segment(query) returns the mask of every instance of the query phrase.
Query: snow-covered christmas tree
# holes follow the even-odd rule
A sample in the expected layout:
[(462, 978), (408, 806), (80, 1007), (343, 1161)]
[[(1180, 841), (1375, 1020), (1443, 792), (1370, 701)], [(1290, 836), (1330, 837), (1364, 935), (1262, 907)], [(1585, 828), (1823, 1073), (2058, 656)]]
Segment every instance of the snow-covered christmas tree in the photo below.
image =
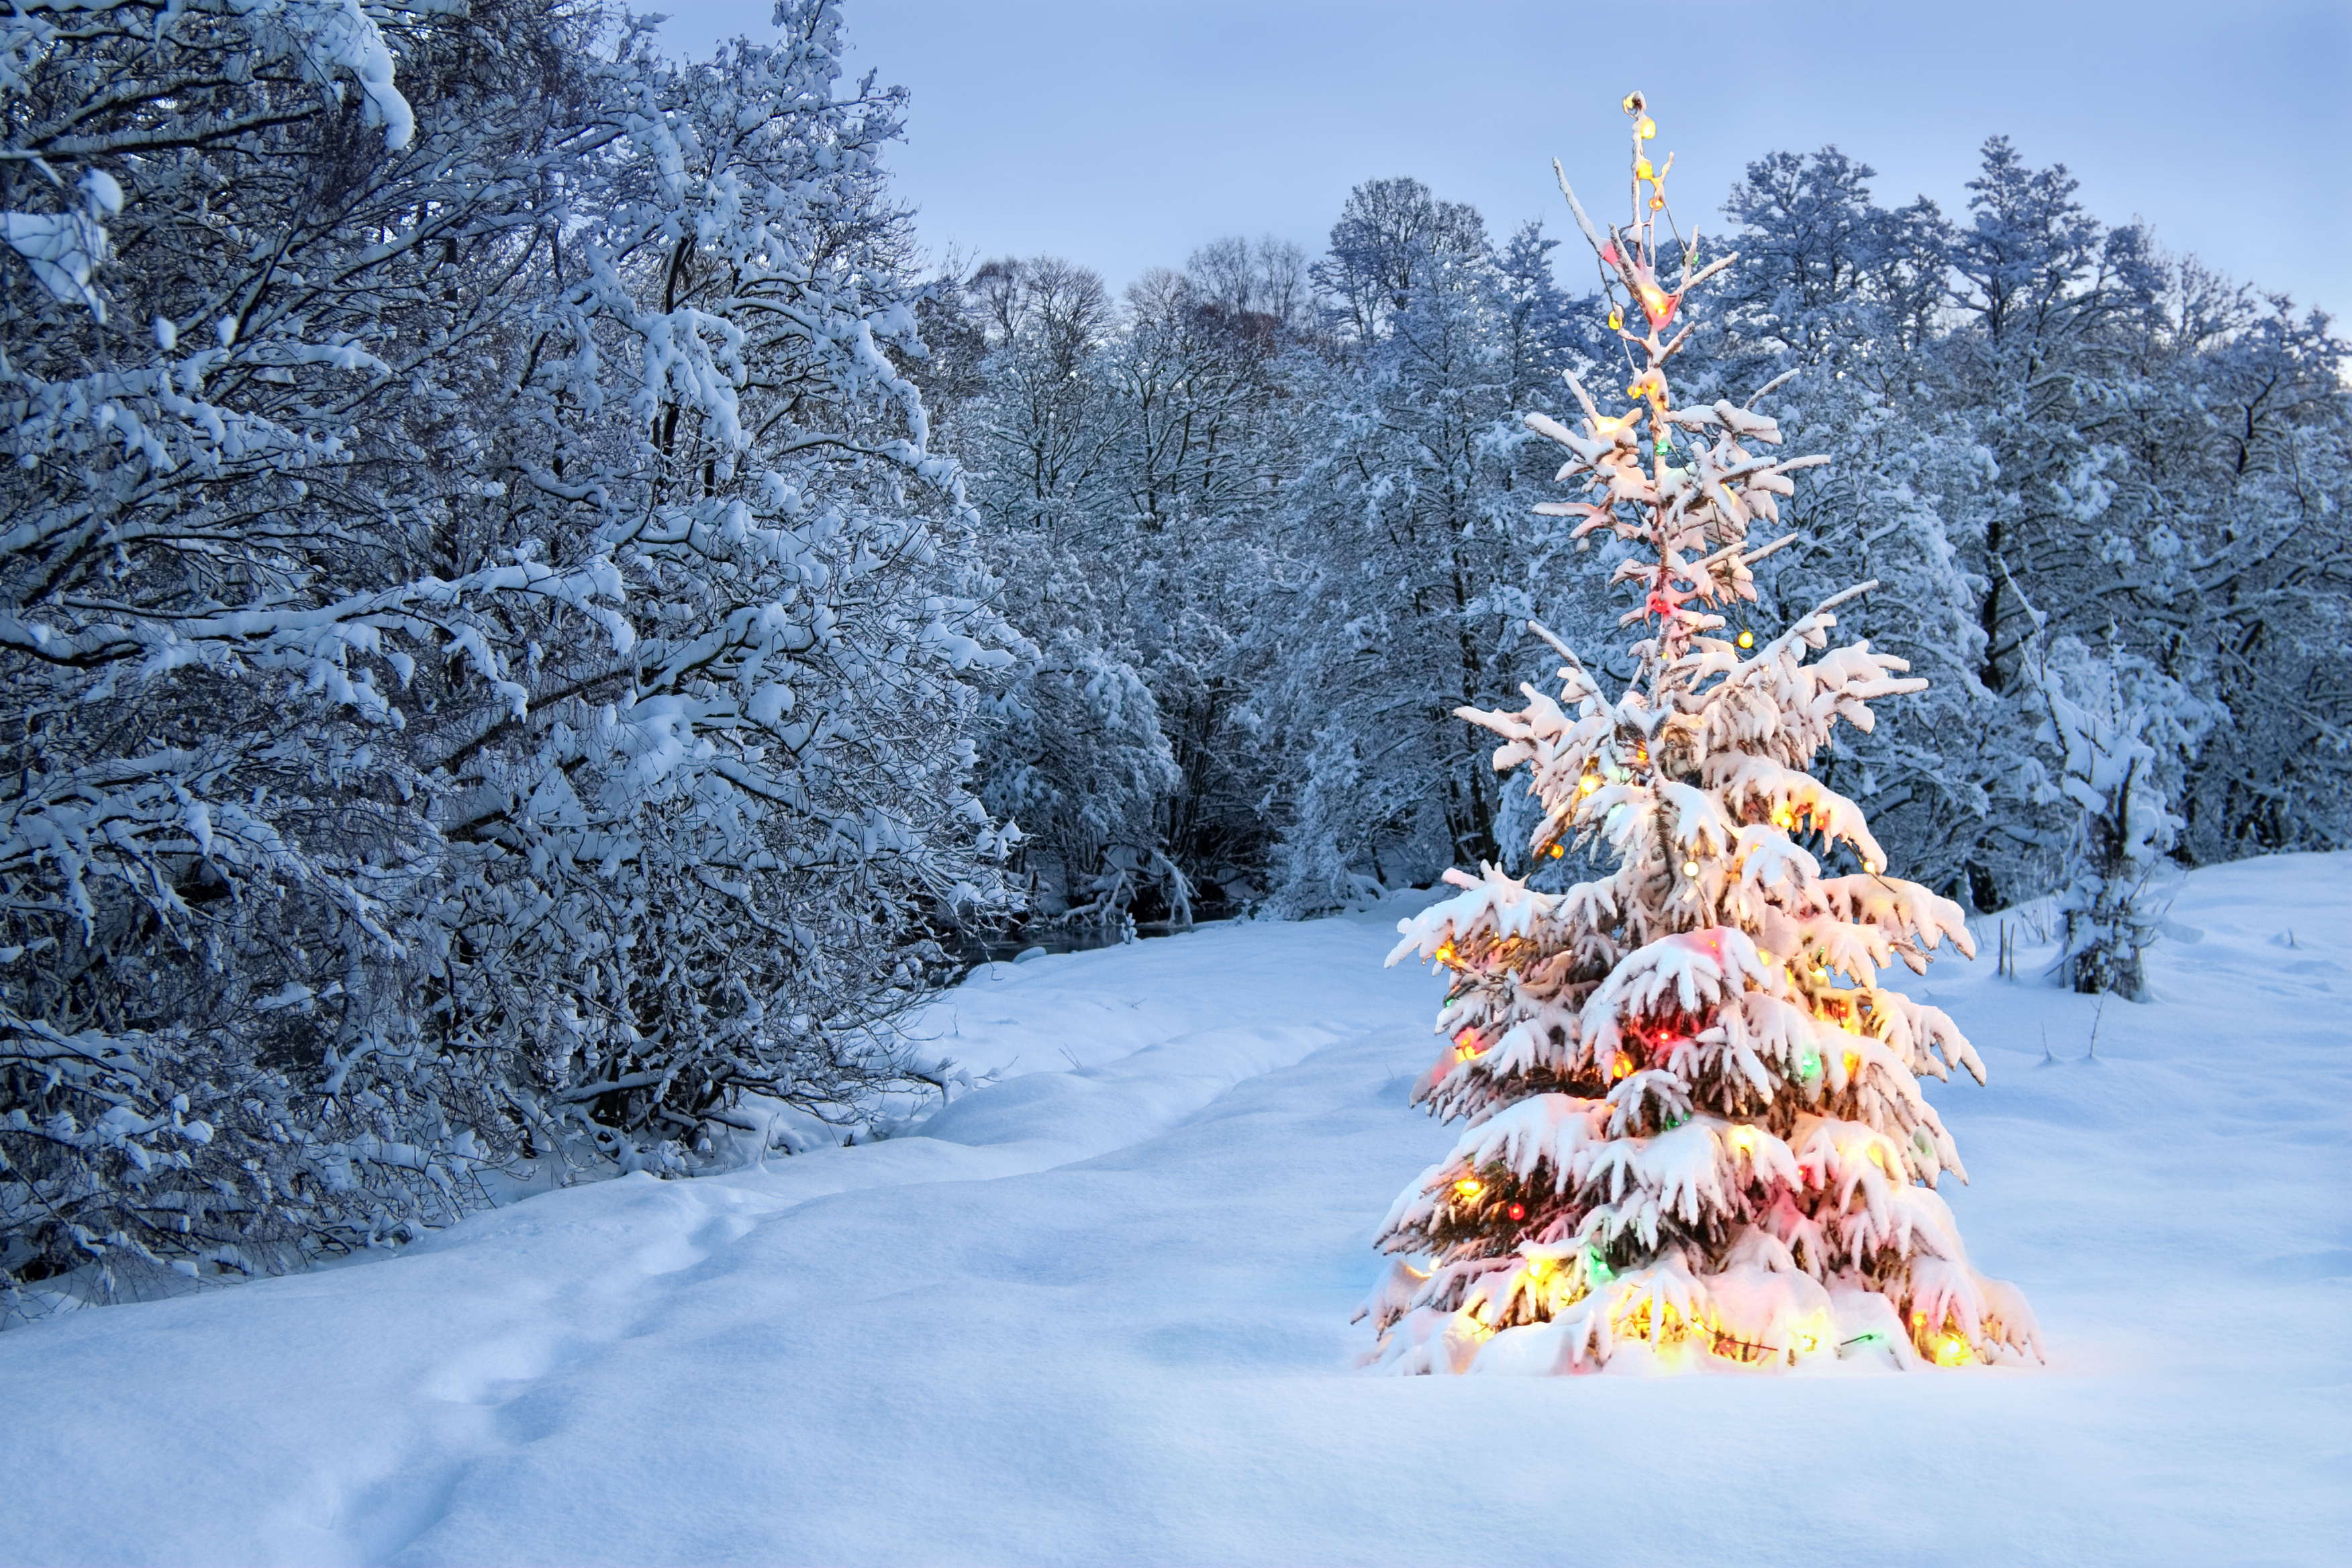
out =
[(1857, 643), (1826, 652), (1835, 607), (1876, 584), (1849, 588), (1763, 640), (1717, 612), (1756, 600), (1749, 568), (1796, 536), (1749, 545), (1751, 524), (1774, 522), (1797, 471), (1828, 458), (1776, 457), (1777, 424), (1748, 405), (1676, 405), (1665, 369), (1692, 337), (1685, 297), (1735, 257), (1700, 266), (1697, 238), (1681, 239), (1648, 152), (1656, 129), (1638, 91), (1623, 103), (1633, 122), (1633, 216), (1599, 234), (1561, 174), (1561, 188), (1608, 276), (1611, 323), (1628, 348), (1630, 408), (1606, 415), (1572, 375), (1581, 428), (1530, 414), (1528, 424), (1568, 450), (1559, 475), (1589, 496), (1537, 509), (1629, 545), (1615, 577), (1638, 588), (1633, 684), (1613, 700), (1559, 640), (1561, 700), (1528, 688), (1517, 712), (1456, 711), (1503, 736), (1496, 769), (1526, 768), (1544, 814), (1531, 843), (1538, 860), (1591, 843), (1616, 856), (1615, 874), (1547, 895), (1494, 868), (1447, 876), (1461, 892), (1401, 926), (1400, 958), (1433, 960), (1454, 976), (1437, 1026), (1448, 1043), (1413, 1096), (1468, 1130), (1391, 1210), (1380, 1243), (1398, 1258), (1370, 1307), (1381, 1333), (1372, 1363), (1402, 1373), (1792, 1365), (1852, 1355), (1952, 1365), (2039, 1351), (2037, 1327), (2020, 1291), (1972, 1269), (1937, 1180), (1962, 1164), (1917, 1079), (1983, 1066), (1948, 1016), (1876, 983), (1894, 959), (1920, 973), (1940, 940), (1974, 953), (1957, 905), (1893, 876), (1858, 807), (1805, 773), (1840, 718), (1867, 731), (1870, 700), (1922, 689), (1903, 661)]

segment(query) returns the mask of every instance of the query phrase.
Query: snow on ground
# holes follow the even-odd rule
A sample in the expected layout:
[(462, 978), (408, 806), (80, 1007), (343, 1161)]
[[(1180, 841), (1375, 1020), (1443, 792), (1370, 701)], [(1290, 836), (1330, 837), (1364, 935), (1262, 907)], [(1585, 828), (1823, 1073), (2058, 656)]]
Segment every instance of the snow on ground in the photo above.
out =
[(1976, 1181), (1952, 1195), (1977, 1263), (2029, 1290), (2053, 1354), (2048, 1368), (1633, 1378), (1387, 1380), (1349, 1371), (1369, 1335), (1348, 1319), (1379, 1271), (1368, 1238), (1396, 1192), (1451, 1142), (1404, 1098), (1433, 1051), (1432, 980), (1380, 967), (1399, 910), (1297, 925), (1252, 925), (982, 970), (940, 1007), (940, 1047), (1006, 1077), (960, 1100), (918, 1135), (686, 1183), (640, 1176), (529, 1198), (381, 1263), (58, 1318), (0, 1337), (0, 1468), (10, 1494), (0, 1560), (31, 1563), (2302, 1563), (2337, 1561), (2352, 1528), (2352, 856), (2282, 858), (2197, 872), (2171, 911), (2180, 931), (2152, 954), (2156, 1005), (2095, 1004), (2032, 978), (2051, 952), (2025, 950), (2020, 983), (1953, 960), (1916, 984), (1967, 1027), (1991, 1068), (1991, 1088), (1930, 1086)]

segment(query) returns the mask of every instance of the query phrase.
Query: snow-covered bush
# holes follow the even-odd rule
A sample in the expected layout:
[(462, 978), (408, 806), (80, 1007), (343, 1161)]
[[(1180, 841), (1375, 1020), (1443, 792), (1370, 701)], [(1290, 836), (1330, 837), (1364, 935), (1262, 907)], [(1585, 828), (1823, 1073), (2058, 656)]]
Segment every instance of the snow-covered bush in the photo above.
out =
[(2142, 952), (2153, 941), (2163, 911), (2149, 905), (2151, 885), (2185, 824), (2173, 809), (2190, 760), (2214, 719), (2212, 707), (2140, 658), (2116, 651), (2096, 657), (2079, 639), (2062, 636), (2048, 649), (2034, 671), (2044, 718), (2039, 736), (2060, 758), (2051, 790), (2079, 814), (2065, 859), (2065, 880), (2057, 906), (2065, 925), (2061, 963), (2066, 982), (2082, 994), (2111, 992), (2137, 1000), (2146, 991)]
[(480, 1162), (565, 1150), (676, 1166), (748, 1090), (842, 1121), (912, 1070), (882, 1026), (939, 973), (942, 934), (1003, 904), (994, 832), (968, 790), (975, 677), (1008, 662), (952, 465), (928, 453), (922, 404), (891, 356), (914, 357), (912, 276), (875, 154), (898, 129), (898, 94), (837, 88), (840, 16), (827, 0), (786, 0), (778, 39), (678, 67), (596, 10), (533, 0), (479, 0), (469, 10), (32, 5), (0, 21), (9, 306), (0, 380), (15, 461), (0, 472), (0, 658), (9, 690), (0, 866), (0, 1288), (105, 1297), (162, 1269), (250, 1271), (410, 1233), (464, 1208)]
[(1002, 907), (993, 830), (963, 780), (972, 763), (973, 674), (1011, 663), (1005, 634), (964, 551), (971, 521), (954, 465), (929, 453), (920, 397), (890, 355), (917, 353), (904, 216), (888, 204), (877, 155), (898, 131), (903, 95), (865, 83), (840, 96), (838, 8), (814, 1), (780, 6), (776, 43), (734, 42), (711, 61), (675, 66), (645, 56), (614, 89), (587, 200), (509, 247), (509, 265), (524, 268), (540, 245), (560, 285), (516, 324), (458, 456), (457, 520), (469, 549), (526, 560), (608, 558), (637, 610), (626, 646), (603, 645), (554, 618), (516, 614), (478, 629), (492, 660), (523, 689), (511, 712), (436, 725), (453, 826), (450, 883), (429, 915), (435, 977), (449, 988), (441, 1049), (530, 1064), (520, 1114), (544, 1131), (587, 1123), (642, 1148), (694, 1141), (747, 1089), (823, 1116), (856, 1120), (858, 1086), (898, 1072), (877, 1027), (942, 972), (948, 931)]
[[(1051, 917), (1117, 921), (1134, 903), (1137, 873), (1159, 855), (1160, 811), (1181, 780), (1159, 726), (1157, 706), (1149, 687), (1129, 665), (1092, 646), (1073, 628), (1063, 628), (986, 708), (992, 725), (983, 754), (985, 782), (981, 798), (993, 816), (1021, 826), (1026, 868), (1037, 880), (1036, 912)], [(1181, 900), (1181, 873), (1174, 890)]]
[(314, 1246), (357, 1246), (447, 1215), (461, 1202), (468, 1127), (493, 1121), (484, 1084), (432, 1068), (415, 1005), (424, 978), (411, 916), (441, 860), (432, 783), (399, 699), (417, 664), (461, 648), (470, 605), (524, 598), (599, 616), (616, 588), (608, 563), (439, 562), (423, 548), (420, 437), (441, 417), (442, 374), (478, 345), (478, 329), (443, 301), (451, 247), (512, 213), (516, 187), (485, 170), (541, 132), (544, 110), (518, 104), (469, 60), (469, 41), (497, 28), (520, 56), (564, 49), (562, 23), (490, 5), (473, 26), (404, 26), (401, 86), (379, 26), (353, 7), (18, 7), (0, 26), (0, 81), (13, 153), (0, 178), (10, 208), (76, 203), (108, 232), (88, 271), (29, 254), (18, 222), (1, 378), (13, 461), (0, 477), (0, 657), (7, 679), (5, 988), (0, 999), (0, 1287), (72, 1276), (89, 1294), (127, 1289), (162, 1263), (248, 1271)]

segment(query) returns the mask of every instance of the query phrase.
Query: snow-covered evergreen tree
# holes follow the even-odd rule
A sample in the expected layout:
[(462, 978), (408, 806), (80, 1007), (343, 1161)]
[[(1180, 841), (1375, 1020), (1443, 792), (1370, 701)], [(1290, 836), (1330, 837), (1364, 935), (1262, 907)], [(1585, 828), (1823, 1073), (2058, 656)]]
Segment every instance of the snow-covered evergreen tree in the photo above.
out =
[(1826, 651), (1837, 608), (1875, 584), (1834, 594), (1777, 632), (1731, 634), (1725, 613), (1754, 602), (1753, 568), (1790, 539), (1750, 544), (1751, 525), (1775, 522), (1800, 471), (1827, 458), (1776, 456), (1780, 428), (1748, 403), (1675, 404), (1666, 367), (1691, 339), (1684, 300), (1734, 258), (1701, 266), (1696, 239), (1675, 244), (1645, 102), (1635, 93), (1632, 219), (1601, 236), (1560, 181), (1580, 227), (1615, 279), (1633, 406), (1609, 415), (1578, 384), (1580, 429), (1536, 414), (1527, 423), (1567, 450), (1559, 474), (1590, 496), (1541, 508), (1636, 547), (1613, 574), (1637, 590), (1634, 684), (1612, 699), (1563, 643), (1560, 700), (1528, 687), (1522, 710), (1461, 713), (1503, 736), (1496, 769), (1526, 768), (1545, 809), (1534, 852), (1596, 839), (1619, 859), (1615, 874), (1547, 895), (1494, 868), (1447, 876), (1461, 893), (1407, 921), (1392, 959), (1434, 960), (1454, 977), (1437, 1026), (1447, 1043), (1414, 1098), (1469, 1124), (1452, 1152), (1400, 1195), (1380, 1241), (1399, 1258), (1374, 1300), (1380, 1364), (1402, 1372), (1563, 1372), (1633, 1357), (1652, 1364), (1788, 1363), (1860, 1352), (1949, 1364), (2038, 1349), (2035, 1322), (2020, 1292), (1973, 1270), (1936, 1183), (1962, 1165), (1917, 1079), (1983, 1068), (1947, 1016), (1876, 983), (1894, 960), (1920, 971), (1940, 941), (1972, 949), (1958, 906), (1892, 874), (1857, 805), (1804, 772), (1840, 721), (1868, 731), (1871, 700), (1919, 690), (1903, 660), (1859, 642)]

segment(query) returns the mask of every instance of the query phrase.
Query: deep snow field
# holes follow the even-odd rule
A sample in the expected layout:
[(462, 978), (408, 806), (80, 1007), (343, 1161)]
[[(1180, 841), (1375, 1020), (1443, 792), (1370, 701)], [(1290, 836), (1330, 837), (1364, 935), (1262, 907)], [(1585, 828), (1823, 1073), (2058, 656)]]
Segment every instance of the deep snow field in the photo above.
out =
[(904, 1138), (688, 1182), (635, 1176), (527, 1198), (383, 1261), (53, 1319), (0, 1336), (0, 1561), (28, 1563), (2341, 1563), (2352, 1539), (2352, 856), (2297, 856), (2202, 870), (2186, 881), (2152, 961), (2155, 1004), (2107, 1003), (2087, 1060), (2096, 1004), (2035, 978), (2053, 952), (2027, 945), (2017, 982), (1950, 957), (1909, 987), (1951, 1011), (1988, 1061), (1991, 1087), (1929, 1085), (1975, 1180), (1949, 1192), (1978, 1267), (2023, 1285), (2042, 1320), (2048, 1367), (1633, 1377), (1391, 1379), (1350, 1370), (1370, 1334), (1349, 1319), (1381, 1268), (1368, 1241), (1396, 1194), (1453, 1137), (1405, 1104), (1409, 1081), (1434, 1056), (1433, 979), (1381, 966), (1395, 920), (1429, 895), (1328, 921), (1242, 926), (981, 970), (932, 1015), (941, 1049), (1003, 1074)]

